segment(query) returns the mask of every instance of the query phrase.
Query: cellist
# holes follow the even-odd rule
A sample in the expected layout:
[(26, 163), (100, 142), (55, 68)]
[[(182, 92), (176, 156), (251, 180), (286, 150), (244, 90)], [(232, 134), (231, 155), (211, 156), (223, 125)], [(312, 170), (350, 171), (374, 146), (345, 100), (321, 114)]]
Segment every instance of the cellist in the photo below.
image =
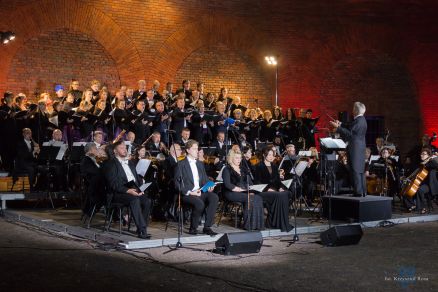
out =
[[(425, 214), (428, 208), (430, 209), (432, 198), (438, 194), (438, 180), (437, 178), (438, 162), (437, 158), (432, 156), (432, 150), (428, 147), (424, 147), (421, 151), (420, 156), (421, 160), (421, 164), (428, 172), (428, 174), (424, 181), (420, 184), (419, 188), (415, 195), (416, 201), (416, 205), (414, 205), (412, 201), (408, 199), (405, 200), (408, 210), (412, 212), (417, 208), (421, 214)], [(426, 206), (426, 201), (427, 203), (427, 209)]]

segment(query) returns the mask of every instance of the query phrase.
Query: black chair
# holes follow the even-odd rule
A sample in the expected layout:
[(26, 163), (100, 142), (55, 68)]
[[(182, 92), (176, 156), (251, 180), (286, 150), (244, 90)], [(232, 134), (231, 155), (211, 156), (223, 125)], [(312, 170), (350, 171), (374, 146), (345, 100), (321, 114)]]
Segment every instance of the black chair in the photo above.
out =
[(107, 201), (108, 203), (106, 209), (106, 213), (104, 225), (104, 231), (109, 231), (111, 224), (113, 219), (114, 211), (117, 211), (118, 215), (119, 223), (119, 235), (121, 236), (122, 232), (123, 214), (123, 210), (127, 210), (128, 218), (128, 223), (127, 221), (128, 228), (128, 232), (130, 231), (131, 217), (130, 208), (128, 204), (118, 203), (113, 202), (113, 194), (107, 194)]
[(217, 228), (220, 225), (223, 215), (227, 213), (227, 211), (231, 214), (232, 211), (235, 210), (234, 217), (235, 224), (234, 227), (238, 229), (238, 225), (240, 225), (243, 215), (241, 215), (239, 221), (238, 218), (239, 214), (243, 209), (243, 204), (239, 202), (233, 202), (226, 199), (222, 188), (221, 188), (218, 193), (220, 198), (221, 198), (222, 203), (222, 207), (221, 209), (219, 218), (217, 222)]

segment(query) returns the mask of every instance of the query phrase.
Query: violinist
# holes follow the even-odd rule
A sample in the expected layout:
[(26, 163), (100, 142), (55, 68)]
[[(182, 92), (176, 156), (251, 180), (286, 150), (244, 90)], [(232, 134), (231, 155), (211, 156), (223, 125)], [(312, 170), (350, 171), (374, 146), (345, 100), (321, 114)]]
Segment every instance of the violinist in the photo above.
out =
[(151, 139), (146, 146), (146, 149), (150, 151), (160, 153), (167, 154), (167, 148), (163, 142), (161, 140), (161, 134), (158, 132), (154, 132)]
[(272, 146), (268, 146), (263, 151), (263, 161), (258, 164), (255, 169), (255, 175), (254, 173), (255, 182), (259, 184), (268, 184), (268, 190), (259, 194), (263, 198), (263, 202), (268, 206), (269, 220), (271, 228), (278, 228), (283, 232), (288, 232), (292, 230), (293, 226), (289, 224), (288, 216), (289, 208), (289, 198), (292, 194), (281, 184), (281, 179), (284, 179), (284, 173), (279, 171), (278, 167), (273, 163), (275, 158), (275, 151)]
[(263, 201), (261, 196), (252, 192), (249, 193), (249, 206), (248, 203), (248, 187), (253, 184), (247, 168), (242, 165), (242, 153), (237, 149), (231, 149), (228, 153), (227, 158), (228, 164), (224, 169), (222, 175), (224, 183), (225, 192), (224, 194), (227, 201), (243, 203), (243, 225), (245, 230), (264, 230)]
[(67, 156), (68, 149), (68, 145), (64, 143), (63, 139), (63, 134), (61, 130), (55, 129), (52, 133), (52, 139), (45, 143), (43, 143), (43, 146), (50, 146), (52, 145), (61, 147), (60, 151), (64, 151), (64, 154), (60, 160), (57, 159), (50, 164), (51, 168), (47, 169), (45, 166), (39, 165), (38, 168), (39, 172), (44, 176), (49, 174), (48, 171), (53, 173), (54, 179), (54, 190), (59, 191), (65, 191), (67, 186), (66, 175), (66, 167), (65, 160)]
[(293, 177), (293, 173), (291, 173), (292, 169), (295, 165), (295, 161), (296, 162), (298, 158), (296, 154), (296, 152), (295, 145), (291, 144), (287, 144), (286, 147), (286, 153), (282, 161), (280, 170), (284, 170), (284, 178), (285, 180), (290, 179)]
[(98, 157), (99, 153), (95, 143), (91, 142), (85, 145), (84, 149), (85, 155), (82, 159), (80, 165), (80, 170), (81, 176), (84, 180), (85, 184), (85, 202), (82, 210), (83, 214), (89, 217), (91, 216), (93, 211), (93, 206), (96, 211), (100, 209), (105, 203), (105, 189), (104, 178), (102, 168), (95, 158)]
[(388, 195), (393, 196), (398, 193), (398, 179), (397, 175), (398, 171), (398, 166), (397, 162), (394, 158), (390, 157), (390, 152), (388, 148), (382, 148), (381, 150), (379, 159), (375, 162), (378, 164), (384, 165), (384, 167), (378, 175), (383, 182), (384, 186), (388, 191)]
[(431, 209), (432, 198), (438, 195), (438, 180), (437, 178), (438, 162), (437, 158), (432, 156), (432, 152), (430, 148), (424, 147), (421, 151), (420, 155), (421, 161), (420, 165), (425, 168), (429, 172), (425, 180), (421, 184), (415, 196), (416, 202), (415, 206), (411, 200), (405, 200), (408, 210), (412, 212), (417, 209), (421, 214), (425, 214), (428, 211), (427, 208)]
[(180, 146), (184, 148), (188, 142), (189, 141), (191, 132), (189, 128), (183, 128), (182, 132), (181, 133), (181, 140), (179, 142)]
[(308, 206), (312, 205), (314, 197), (314, 194), (318, 180), (318, 164), (319, 166), (318, 157), (318, 153), (315, 147), (308, 148), (311, 152), (311, 157), (306, 158), (308, 162), (307, 167), (304, 171), (302, 175), (303, 183), (303, 190)]

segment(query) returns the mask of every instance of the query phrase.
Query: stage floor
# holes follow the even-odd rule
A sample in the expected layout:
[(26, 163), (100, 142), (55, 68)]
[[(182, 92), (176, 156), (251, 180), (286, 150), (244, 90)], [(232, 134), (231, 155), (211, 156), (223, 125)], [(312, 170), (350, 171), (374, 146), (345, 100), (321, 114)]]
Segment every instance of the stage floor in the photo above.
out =
[[(105, 244), (116, 244), (123, 248), (129, 249), (157, 247), (176, 244), (177, 240), (177, 223), (173, 221), (169, 222), (166, 230), (166, 222), (161, 222), (153, 221), (149, 223), (148, 232), (153, 237), (149, 240), (142, 240), (136, 237), (134, 224), (133, 223), (129, 232), (126, 226), (122, 228), (122, 234), (120, 235), (118, 230), (119, 226), (118, 221), (113, 223), (109, 232), (103, 232), (104, 219), (104, 215), (101, 211), (94, 217), (89, 229), (87, 229), (81, 220), (81, 211), (77, 208), (37, 209), (39, 208), (10, 208), (5, 211), (6, 217), (15, 220), (34, 225), (50, 231), (63, 233), (78, 237), (90, 239)], [(181, 242), (187, 244), (214, 242), (225, 233), (242, 232), (243, 230), (238, 228), (234, 228), (234, 214), (229, 214), (223, 217), (218, 227), (217, 224), (220, 213), (217, 213), (214, 227), (212, 228), (219, 234), (213, 237), (201, 234), (195, 236), (187, 234), (188, 228), (188, 223), (184, 225), (184, 231), (182, 235)], [(329, 224), (328, 220), (319, 218), (317, 210), (309, 209), (311, 210), (305, 210), (297, 217), (295, 225), (293, 214), (290, 217), (290, 223), (295, 226), (298, 234), (318, 233), (329, 228)], [(432, 221), (438, 221), (438, 208), (436, 208), (430, 213), (422, 215), (418, 213), (410, 213), (401, 208), (400, 203), (396, 201), (393, 206), (392, 217), (389, 221), (397, 224), (402, 223)], [(288, 233), (275, 229), (267, 229), (262, 232), (263, 237), (293, 236), (295, 229)], [(363, 228), (381, 226), (382, 221), (374, 221), (370, 222), (360, 222)], [(343, 221), (338, 221), (332, 220), (331, 225), (359, 224)], [(46, 202), (40, 204), (40, 206), (47, 206)], [(202, 223), (199, 230), (202, 231)]]

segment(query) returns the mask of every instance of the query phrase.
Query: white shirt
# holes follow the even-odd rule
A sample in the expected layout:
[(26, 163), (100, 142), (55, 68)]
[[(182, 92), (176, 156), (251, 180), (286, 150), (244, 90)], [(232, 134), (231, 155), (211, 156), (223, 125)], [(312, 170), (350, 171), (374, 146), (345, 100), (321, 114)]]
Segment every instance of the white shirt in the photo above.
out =
[(128, 182), (133, 181), (135, 182), (136, 181), (134, 176), (130, 168), (128, 162), (130, 161), (127, 159), (123, 159), (119, 157), (117, 157), (118, 160), (121, 164), (126, 175), (127, 179)]
[[(196, 160), (188, 156), (187, 159), (188, 159), (192, 174), (193, 175), (194, 187), (191, 191), (195, 191), (199, 189), (200, 187), (200, 179), (198, 170), (196, 164)], [(189, 195), (189, 191), (188, 193), (185, 195)]]
[(29, 152), (31, 151), (31, 141), (24, 139), (25, 142), (28, 148)]
[(219, 147), (221, 150), (224, 144), (223, 142), (218, 141)]

